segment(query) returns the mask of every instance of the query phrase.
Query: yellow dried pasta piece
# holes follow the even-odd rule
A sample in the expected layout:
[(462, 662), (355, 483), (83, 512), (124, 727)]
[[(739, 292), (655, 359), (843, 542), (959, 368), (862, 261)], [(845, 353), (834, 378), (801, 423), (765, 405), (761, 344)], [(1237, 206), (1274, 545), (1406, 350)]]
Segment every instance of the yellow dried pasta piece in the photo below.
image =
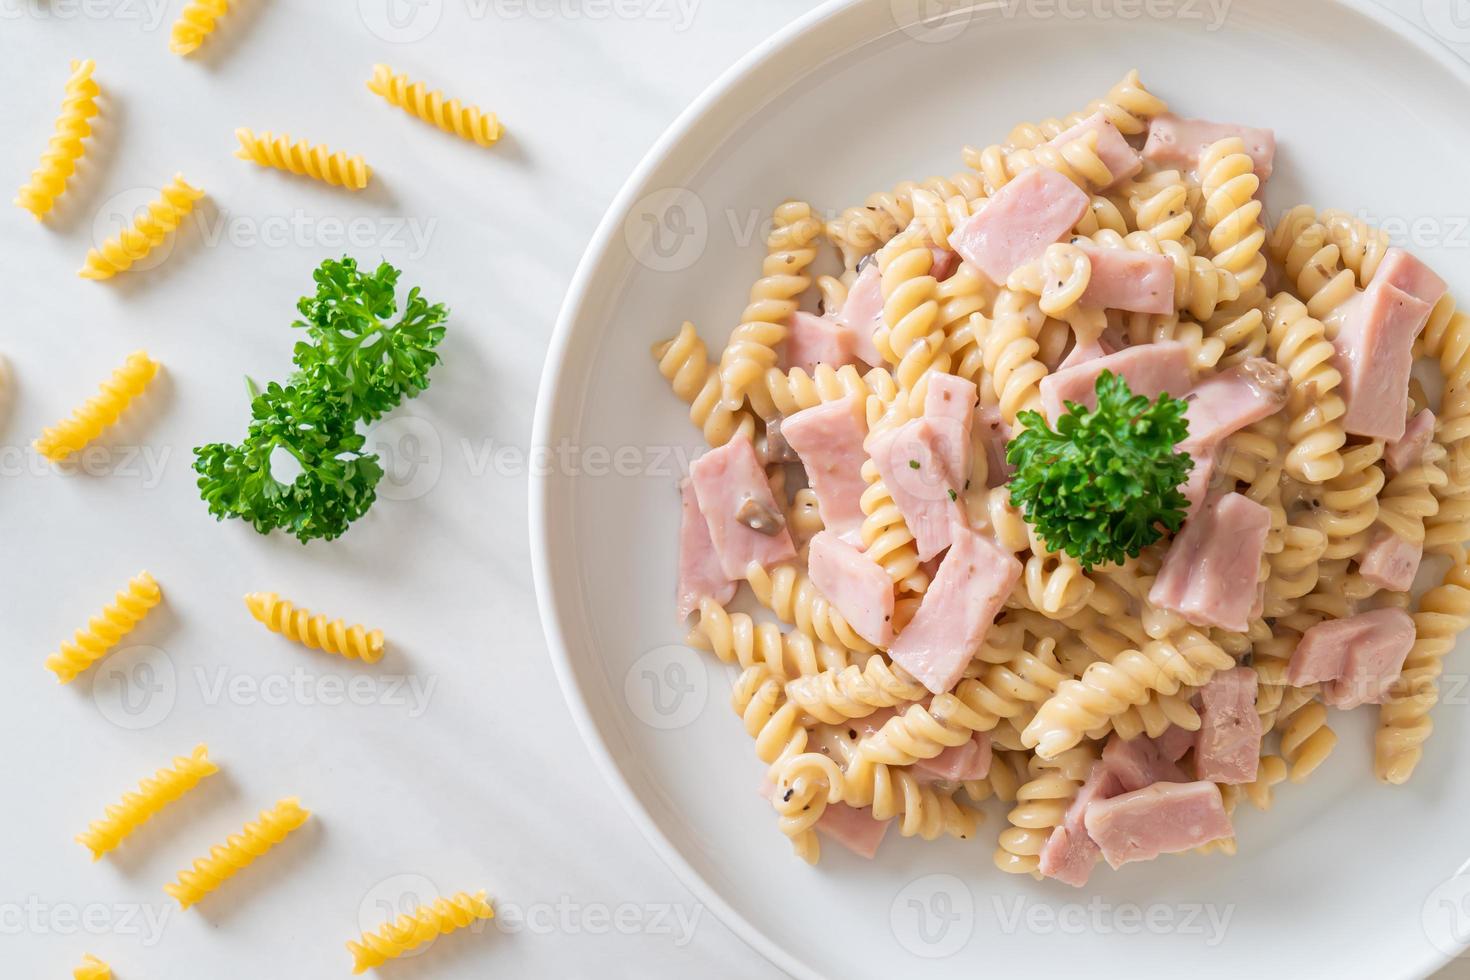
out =
[(167, 236), (175, 231), (202, 196), (204, 192), (189, 185), (180, 174), (176, 174), (172, 182), (162, 190), (158, 198), (150, 202), (145, 213), (137, 218), (133, 225), (89, 252), (79, 277), (95, 280), (108, 279), (128, 269), (163, 243)]
[(490, 146), (500, 139), (503, 129), (494, 113), (485, 112), (474, 106), (463, 105), (458, 99), (445, 99), (440, 90), (429, 91), (423, 82), (410, 82), (407, 74), (394, 74), (390, 66), (379, 64), (374, 66), (374, 74), (367, 84), (369, 90), (406, 112), (449, 132), (482, 146)]
[(74, 969), (73, 974), (74, 980), (111, 980), (112, 974), (110, 967), (103, 961), (91, 954), (86, 954), (79, 966)]
[(137, 789), (126, 793), (119, 802), (108, 806), (103, 818), (92, 822), (87, 830), (75, 839), (90, 849), (94, 861), (119, 846), (126, 837), (168, 805), (192, 789), (204, 778), (218, 771), (218, 767), (208, 759), (207, 745), (199, 744), (190, 755), (175, 758), (171, 766), (164, 767), (142, 780)]
[(144, 571), (130, 581), (125, 588), (117, 593), (112, 603), (106, 606), (56, 652), (47, 657), (44, 665), (57, 675), (62, 684), (68, 683), (109, 652), (162, 598), (161, 590), (152, 575)]
[(181, 56), (187, 55), (198, 49), (204, 41), (215, 29), (217, 19), (228, 13), (228, 0), (189, 0), (172, 26), (170, 41), (170, 51)]
[(371, 169), (360, 156), (340, 151), (334, 152), (322, 144), (313, 145), (304, 140), (293, 142), (288, 134), (277, 136), (268, 131), (257, 134), (248, 128), (236, 129), (236, 135), (241, 145), (235, 156), (259, 165), (313, 178), (335, 186), (342, 186), (354, 191), (366, 188), (371, 176)]
[(261, 812), (257, 821), (245, 824), (240, 833), (231, 835), (224, 844), (213, 847), (209, 855), (194, 862), (190, 869), (180, 872), (177, 881), (164, 886), (164, 891), (180, 903), (181, 908), (188, 909), (241, 870), (247, 867), (307, 821), (311, 813), (302, 808), (296, 798), (286, 798), (279, 801), (270, 809)]
[(52, 462), (59, 462), (81, 449), (115, 423), (132, 400), (139, 395), (156, 375), (160, 366), (143, 351), (136, 351), (102, 384), (99, 393), (74, 411), (71, 417), (45, 430), (33, 443), (35, 450)]
[(348, 941), (347, 948), (353, 957), (353, 973), (357, 974), (402, 956), (409, 951), (442, 935), (446, 935), (469, 926), (474, 922), (494, 918), (494, 909), (486, 899), (486, 892), (481, 890), (473, 894), (461, 891), (447, 898), (439, 898), (397, 918), (374, 932), (365, 933), (356, 941)]
[(329, 621), (324, 614), (315, 614), (307, 609), (297, 607), (274, 592), (256, 592), (245, 595), (245, 602), (252, 615), (269, 629), (311, 649), (320, 649), (351, 659), (375, 663), (383, 657), (384, 637), (381, 629), (368, 630), (360, 624), (349, 626), (340, 618)]
[(20, 188), (15, 203), (40, 220), (53, 209), (55, 200), (64, 193), (68, 182), (85, 151), (84, 140), (91, 135), (91, 119), (99, 113), (97, 102), (101, 89), (92, 78), (96, 62), (88, 60), (72, 60), (61, 111), (56, 120), (54, 133), (42, 156), (40, 165), (32, 174), (29, 182)]

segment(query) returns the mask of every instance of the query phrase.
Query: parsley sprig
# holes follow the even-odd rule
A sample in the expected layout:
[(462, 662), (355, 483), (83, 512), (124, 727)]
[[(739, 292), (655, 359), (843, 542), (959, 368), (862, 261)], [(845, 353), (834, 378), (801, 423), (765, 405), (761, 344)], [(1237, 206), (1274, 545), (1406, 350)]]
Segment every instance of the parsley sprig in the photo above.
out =
[[(375, 454), (364, 451), (365, 437), (357, 431), (358, 424), (378, 419), (406, 397), (411, 398), (428, 387), (430, 369), (440, 360), (436, 348), (445, 335), (446, 307), (425, 301), (416, 286), (408, 293), (402, 314), (395, 323), (398, 270), (385, 262), (372, 274), (360, 271), (354, 259), (326, 260), (314, 273), (317, 294), (299, 300), (301, 319), (292, 325), (307, 332), (292, 352), (296, 370), (284, 384), (272, 382), (259, 392), (252, 383), (251, 423), (241, 444), (213, 443), (194, 448), (200, 494), (218, 520), (230, 517), (246, 520), (262, 534), (283, 527), (304, 543), (315, 538), (335, 539), (372, 506), (383, 470)], [(272, 454), (285, 451), (300, 465), (301, 472), (287, 484), (272, 474)]]
[(1053, 430), (1039, 413), (1030, 410), (1017, 415), (1023, 430), (1007, 447), (1007, 460), (1017, 469), (1009, 483), (1011, 498), (1050, 549), (1067, 552), (1086, 568), (1123, 561), (1182, 525), (1189, 504), (1179, 489), (1194, 465), (1192, 457), (1173, 448), (1187, 436), (1186, 403), (1162, 393), (1155, 402), (1132, 392), (1124, 379), (1104, 370), (1096, 382), (1097, 406), (1094, 411), (1070, 401)]

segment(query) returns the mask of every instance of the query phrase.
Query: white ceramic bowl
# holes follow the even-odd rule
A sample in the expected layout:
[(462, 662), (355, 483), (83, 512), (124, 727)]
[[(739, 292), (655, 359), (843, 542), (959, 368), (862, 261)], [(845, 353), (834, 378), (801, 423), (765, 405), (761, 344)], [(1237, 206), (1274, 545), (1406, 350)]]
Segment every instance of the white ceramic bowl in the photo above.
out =
[(1456, 873), (1469, 856), (1463, 670), (1455, 661), (1424, 762), (1407, 788), (1379, 786), (1370, 773), (1371, 709), (1340, 720), (1341, 746), (1306, 785), (1281, 787), (1272, 813), (1241, 813), (1239, 857), (1176, 857), (1096, 875), (1086, 891), (999, 874), (989, 858), (1004, 814), (993, 810), (976, 841), (926, 844), (890, 836), (876, 862), (861, 862), (829, 843), (819, 869), (794, 861), (756, 787), (762, 769), (728, 703), (729, 672), (684, 648), (673, 611), (678, 455), (698, 453), (701, 441), (649, 359), (649, 346), (692, 318), (717, 353), (760, 266), (760, 224), (779, 200), (800, 197), (831, 213), (899, 180), (960, 170), (960, 145), (1003, 138), (1015, 122), (1064, 113), (1103, 93), (1130, 66), (1183, 114), (1275, 127), (1282, 145), (1267, 204), (1272, 216), (1296, 202), (1347, 208), (1412, 236), (1411, 245), (1467, 296), (1463, 192), (1470, 133), (1463, 125), (1470, 71), (1436, 43), (1366, 2), (1300, 0), (1004, 0), (974, 8), (921, 0), (859, 0), (823, 6), (750, 55), (694, 104), (645, 159), (600, 226), (573, 283), (548, 359), (537, 415), (536, 444), (563, 450), (532, 486), (531, 531), (542, 617), (570, 707), (617, 794), (660, 856), (738, 933), (787, 972), (803, 976), (983, 975), (1226, 976), (1408, 977), (1432, 972), (1470, 931), (1470, 879)]

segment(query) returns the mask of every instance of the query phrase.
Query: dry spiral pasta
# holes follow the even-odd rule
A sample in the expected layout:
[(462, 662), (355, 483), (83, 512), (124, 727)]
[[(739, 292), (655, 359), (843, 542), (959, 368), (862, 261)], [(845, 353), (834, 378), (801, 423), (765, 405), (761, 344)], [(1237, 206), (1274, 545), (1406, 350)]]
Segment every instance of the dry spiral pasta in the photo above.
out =
[(255, 592), (245, 596), (245, 602), (252, 616), (270, 630), (311, 649), (319, 649), (348, 658), (374, 664), (382, 658), (384, 649), (383, 632), (379, 629), (368, 630), (360, 625), (349, 625), (342, 619), (328, 620), (325, 615), (298, 607), (273, 592)]
[(198, 49), (215, 28), (217, 19), (228, 13), (228, 0), (188, 0), (171, 30), (170, 50), (177, 55), (187, 55)]
[(132, 225), (90, 251), (79, 274), (83, 279), (104, 280), (128, 269), (163, 243), (166, 238), (176, 230), (204, 193), (190, 185), (177, 173), (174, 178), (134, 221)]
[(138, 397), (157, 374), (160, 366), (143, 351), (136, 351), (128, 356), (123, 363), (100, 387), (99, 392), (76, 409), (69, 418), (46, 429), (34, 442), (34, 448), (44, 457), (54, 462), (62, 461), (98, 437), (116, 422), (131, 402)]
[(81, 963), (73, 972), (73, 980), (112, 980), (112, 973), (110, 967), (103, 961), (91, 954), (85, 954)]
[(347, 948), (353, 959), (353, 973), (358, 974), (404, 955), (410, 951), (441, 936), (466, 928), (476, 922), (494, 918), (493, 906), (486, 900), (486, 892), (481, 890), (474, 893), (460, 892), (420, 905), (411, 912), (406, 912), (374, 931), (363, 933), (357, 941), (347, 941)]
[(107, 807), (103, 818), (92, 822), (76, 839), (90, 850), (95, 861), (117, 847), (140, 826), (165, 807), (195, 787), (201, 780), (218, 771), (218, 767), (208, 759), (208, 748), (201, 743), (189, 755), (175, 758), (170, 766), (164, 767), (142, 780), (136, 790), (124, 794), (120, 801)]
[(446, 99), (440, 90), (428, 90), (423, 82), (410, 82), (407, 74), (394, 74), (390, 66), (379, 64), (374, 66), (373, 76), (367, 83), (368, 89), (389, 103), (443, 130), (484, 147), (492, 145), (500, 139), (503, 131), (496, 115), (482, 110), (472, 105), (464, 105), (457, 99)]
[(145, 571), (130, 580), (123, 590), (67, 642), (45, 660), (45, 666), (56, 674), (61, 683), (69, 683), (116, 646), (162, 598), (161, 590), (152, 575)]
[(313, 145), (304, 140), (293, 143), (288, 135), (276, 136), (267, 131), (258, 135), (248, 128), (236, 129), (236, 135), (241, 145), (235, 154), (239, 158), (253, 162), (260, 166), (282, 170), (293, 174), (307, 176), (334, 186), (342, 186), (352, 190), (360, 190), (366, 188), (371, 175), (371, 169), (361, 157), (340, 151), (334, 152), (324, 145)]
[(189, 868), (179, 873), (177, 881), (164, 886), (164, 891), (186, 909), (196, 904), (230, 878), (262, 856), (307, 821), (311, 813), (301, 807), (297, 798), (286, 798), (277, 802), (272, 808), (262, 811), (256, 821), (247, 823), (239, 833), (230, 836), (225, 843), (212, 848), (208, 856), (199, 859)]
[(20, 188), (15, 203), (40, 220), (53, 209), (56, 199), (62, 195), (86, 149), (85, 141), (92, 133), (91, 120), (100, 112), (97, 103), (101, 89), (93, 78), (96, 62), (88, 60), (72, 60), (61, 110), (55, 122), (55, 131), (42, 155), (40, 164), (26, 184)]

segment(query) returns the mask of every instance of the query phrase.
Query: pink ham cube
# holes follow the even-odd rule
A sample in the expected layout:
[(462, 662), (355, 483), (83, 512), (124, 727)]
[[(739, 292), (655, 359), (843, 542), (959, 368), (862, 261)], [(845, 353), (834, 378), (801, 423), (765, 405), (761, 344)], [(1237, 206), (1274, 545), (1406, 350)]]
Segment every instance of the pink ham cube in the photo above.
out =
[[(920, 561), (928, 561), (950, 545), (954, 529), (965, 525), (967, 518), (958, 498), (964, 483), (955, 479), (951, 470), (957, 455), (961, 453), (960, 434), (957, 427), (927, 418), (920, 418), (872, 437), (868, 447), (872, 460), (914, 538)], [(967, 443), (962, 451), (968, 455)]]
[[(751, 561), (768, 566), (794, 558), (796, 551), (788, 530), (784, 527), (784, 515), (776, 503), (767, 475), (758, 458), (748, 435), (739, 434), (723, 447), (708, 451), (691, 465), (691, 476), (700, 510), (707, 523), (711, 541), (727, 579), (743, 579)], [(755, 523), (763, 525), (766, 531), (751, 527)], [(780, 527), (773, 533), (766, 533), (774, 527)]]
[(1099, 308), (1165, 315), (1173, 314), (1175, 297), (1175, 269), (1173, 261), (1168, 256), (1119, 248), (1102, 248), (1090, 245), (1079, 245), (1080, 250), (1090, 259), (1091, 277), (1088, 286), (1078, 304), (1085, 308)]
[(859, 362), (856, 352), (856, 331), (832, 317), (816, 315), (798, 310), (787, 323), (788, 331), (785, 345), (785, 360), (788, 367), (801, 369), (810, 375), (820, 363), (835, 369)]
[(1271, 520), (1269, 509), (1238, 493), (1230, 493), (1207, 501), (1197, 514), (1187, 520), (1172, 542), (1147, 599), (1157, 607), (1179, 613), (1196, 626), (1211, 626), (1239, 632), (1246, 630), (1258, 594), (1257, 583)]
[(788, 416), (781, 424), (782, 435), (801, 460), (810, 486), (817, 498), (819, 512), (825, 528), (855, 543), (864, 519), (860, 498), (868, 485), (860, 473), (867, 456), (864, 445), (867, 435), (867, 425), (861, 396), (855, 395), (849, 398), (817, 405)]
[(882, 323), (884, 305), (878, 261), (869, 260), (850, 289), (842, 309), (835, 314), (837, 320), (852, 332), (855, 355), (870, 366), (882, 366), (885, 362), (877, 350), (873, 337), (876, 330)]
[(1182, 119), (1175, 115), (1166, 113), (1155, 117), (1150, 121), (1148, 138), (1142, 156), (1161, 169), (1196, 170), (1201, 156), (1210, 146), (1222, 139), (1238, 136), (1242, 138), (1253, 161), (1256, 175), (1263, 183), (1270, 178), (1273, 171), (1276, 142), (1273, 130), (1254, 128), (1195, 119)]
[(1233, 835), (1233, 829), (1218, 786), (1209, 780), (1185, 783), (1160, 783), (1088, 804), (1084, 819), (1085, 829), (1109, 864), (1116, 869), (1127, 863), (1152, 859), (1161, 854), (1185, 851)]
[(859, 856), (870, 860), (875, 856), (891, 822), (891, 818), (880, 821), (873, 818), (871, 808), (854, 808), (842, 803), (830, 804), (815, 824), (816, 829)]
[(1107, 118), (1103, 113), (1098, 112), (1053, 138), (1048, 145), (1059, 150), (1071, 142), (1094, 132), (1098, 133), (1097, 154), (1112, 176), (1112, 182), (1101, 190), (1105, 190), (1138, 174), (1143, 166), (1143, 160), (1138, 151), (1131, 146), (1123, 135)]
[(975, 733), (970, 740), (960, 745), (947, 747), (939, 755), (929, 759), (919, 759), (914, 764), (914, 768), (931, 779), (952, 782), (983, 779), (988, 774), (992, 761), (992, 749), (990, 737), (985, 733)]
[(1398, 536), (1386, 527), (1379, 525), (1374, 530), (1363, 552), (1358, 557), (1359, 571), (1363, 579), (1377, 588), (1393, 592), (1408, 592), (1412, 586), (1423, 557), (1423, 543), (1409, 541)]
[(1412, 345), (1430, 317), (1431, 305), (1396, 287), (1386, 279), (1376, 277), (1366, 291), (1350, 302), (1334, 342), (1334, 365), (1343, 377), (1341, 389), (1347, 409), (1341, 420), (1346, 432), (1375, 439), (1398, 440), (1405, 434)]
[(1385, 469), (1390, 477), (1417, 466), (1421, 463), (1435, 432), (1436, 418), (1433, 412), (1428, 409), (1422, 409), (1407, 422), (1404, 434), (1401, 438), (1388, 443), (1384, 455)]
[(1031, 167), (995, 193), (987, 205), (954, 231), (949, 243), (959, 255), (996, 283), (1004, 283), (1016, 269), (1040, 257), (1048, 246), (1066, 238), (1090, 207), (1090, 198), (1067, 178), (1045, 167)]
[(702, 598), (708, 597), (723, 605), (733, 600), (737, 586), (724, 572), (710, 537), (707, 523), (699, 510), (692, 482), (686, 479), (680, 483), (681, 501), (681, 520), (679, 538), (679, 558), (677, 592), (677, 609), (680, 620), (685, 619), (697, 609)]
[(1132, 347), (1055, 372), (1040, 381), (1040, 391), (1044, 414), (1053, 424), (1065, 411), (1065, 404), (1073, 401), (1090, 410), (1096, 409), (1096, 381), (1105, 370), (1125, 379), (1134, 394), (1153, 399), (1166, 392), (1175, 397), (1182, 397), (1190, 390), (1192, 382), (1189, 350), (1184, 344), (1171, 341)]
[(1413, 619), (1403, 610), (1389, 607), (1356, 614), (1345, 619), (1328, 620), (1311, 627), (1302, 636), (1288, 664), (1287, 681), (1294, 686), (1323, 682), (1323, 701), (1339, 708), (1355, 707), (1364, 703), (1381, 703), (1389, 687), (1397, 677), (1414, 642), (1416, 633)]
[(814, 585), (861, 637), (878, 647), (886, 647), (893, 638), (892, 621), (895, 597), (893, 583), (885, 569), (871, 558), (830, 531), (825, 530), (815, 535), (810, 544), (809, 574)]
[(1217, 673), (1201, 691), (1201, 727), (1196, 739), (1195, 754), (1196, 773), (1199, 778), (1227, 784), (1246, 784), (1256, 780), (1262, 740), (1262, 723), (1256, 708), (1258, 680), (1255, 671), (1248, 667), (1240, 667)]

